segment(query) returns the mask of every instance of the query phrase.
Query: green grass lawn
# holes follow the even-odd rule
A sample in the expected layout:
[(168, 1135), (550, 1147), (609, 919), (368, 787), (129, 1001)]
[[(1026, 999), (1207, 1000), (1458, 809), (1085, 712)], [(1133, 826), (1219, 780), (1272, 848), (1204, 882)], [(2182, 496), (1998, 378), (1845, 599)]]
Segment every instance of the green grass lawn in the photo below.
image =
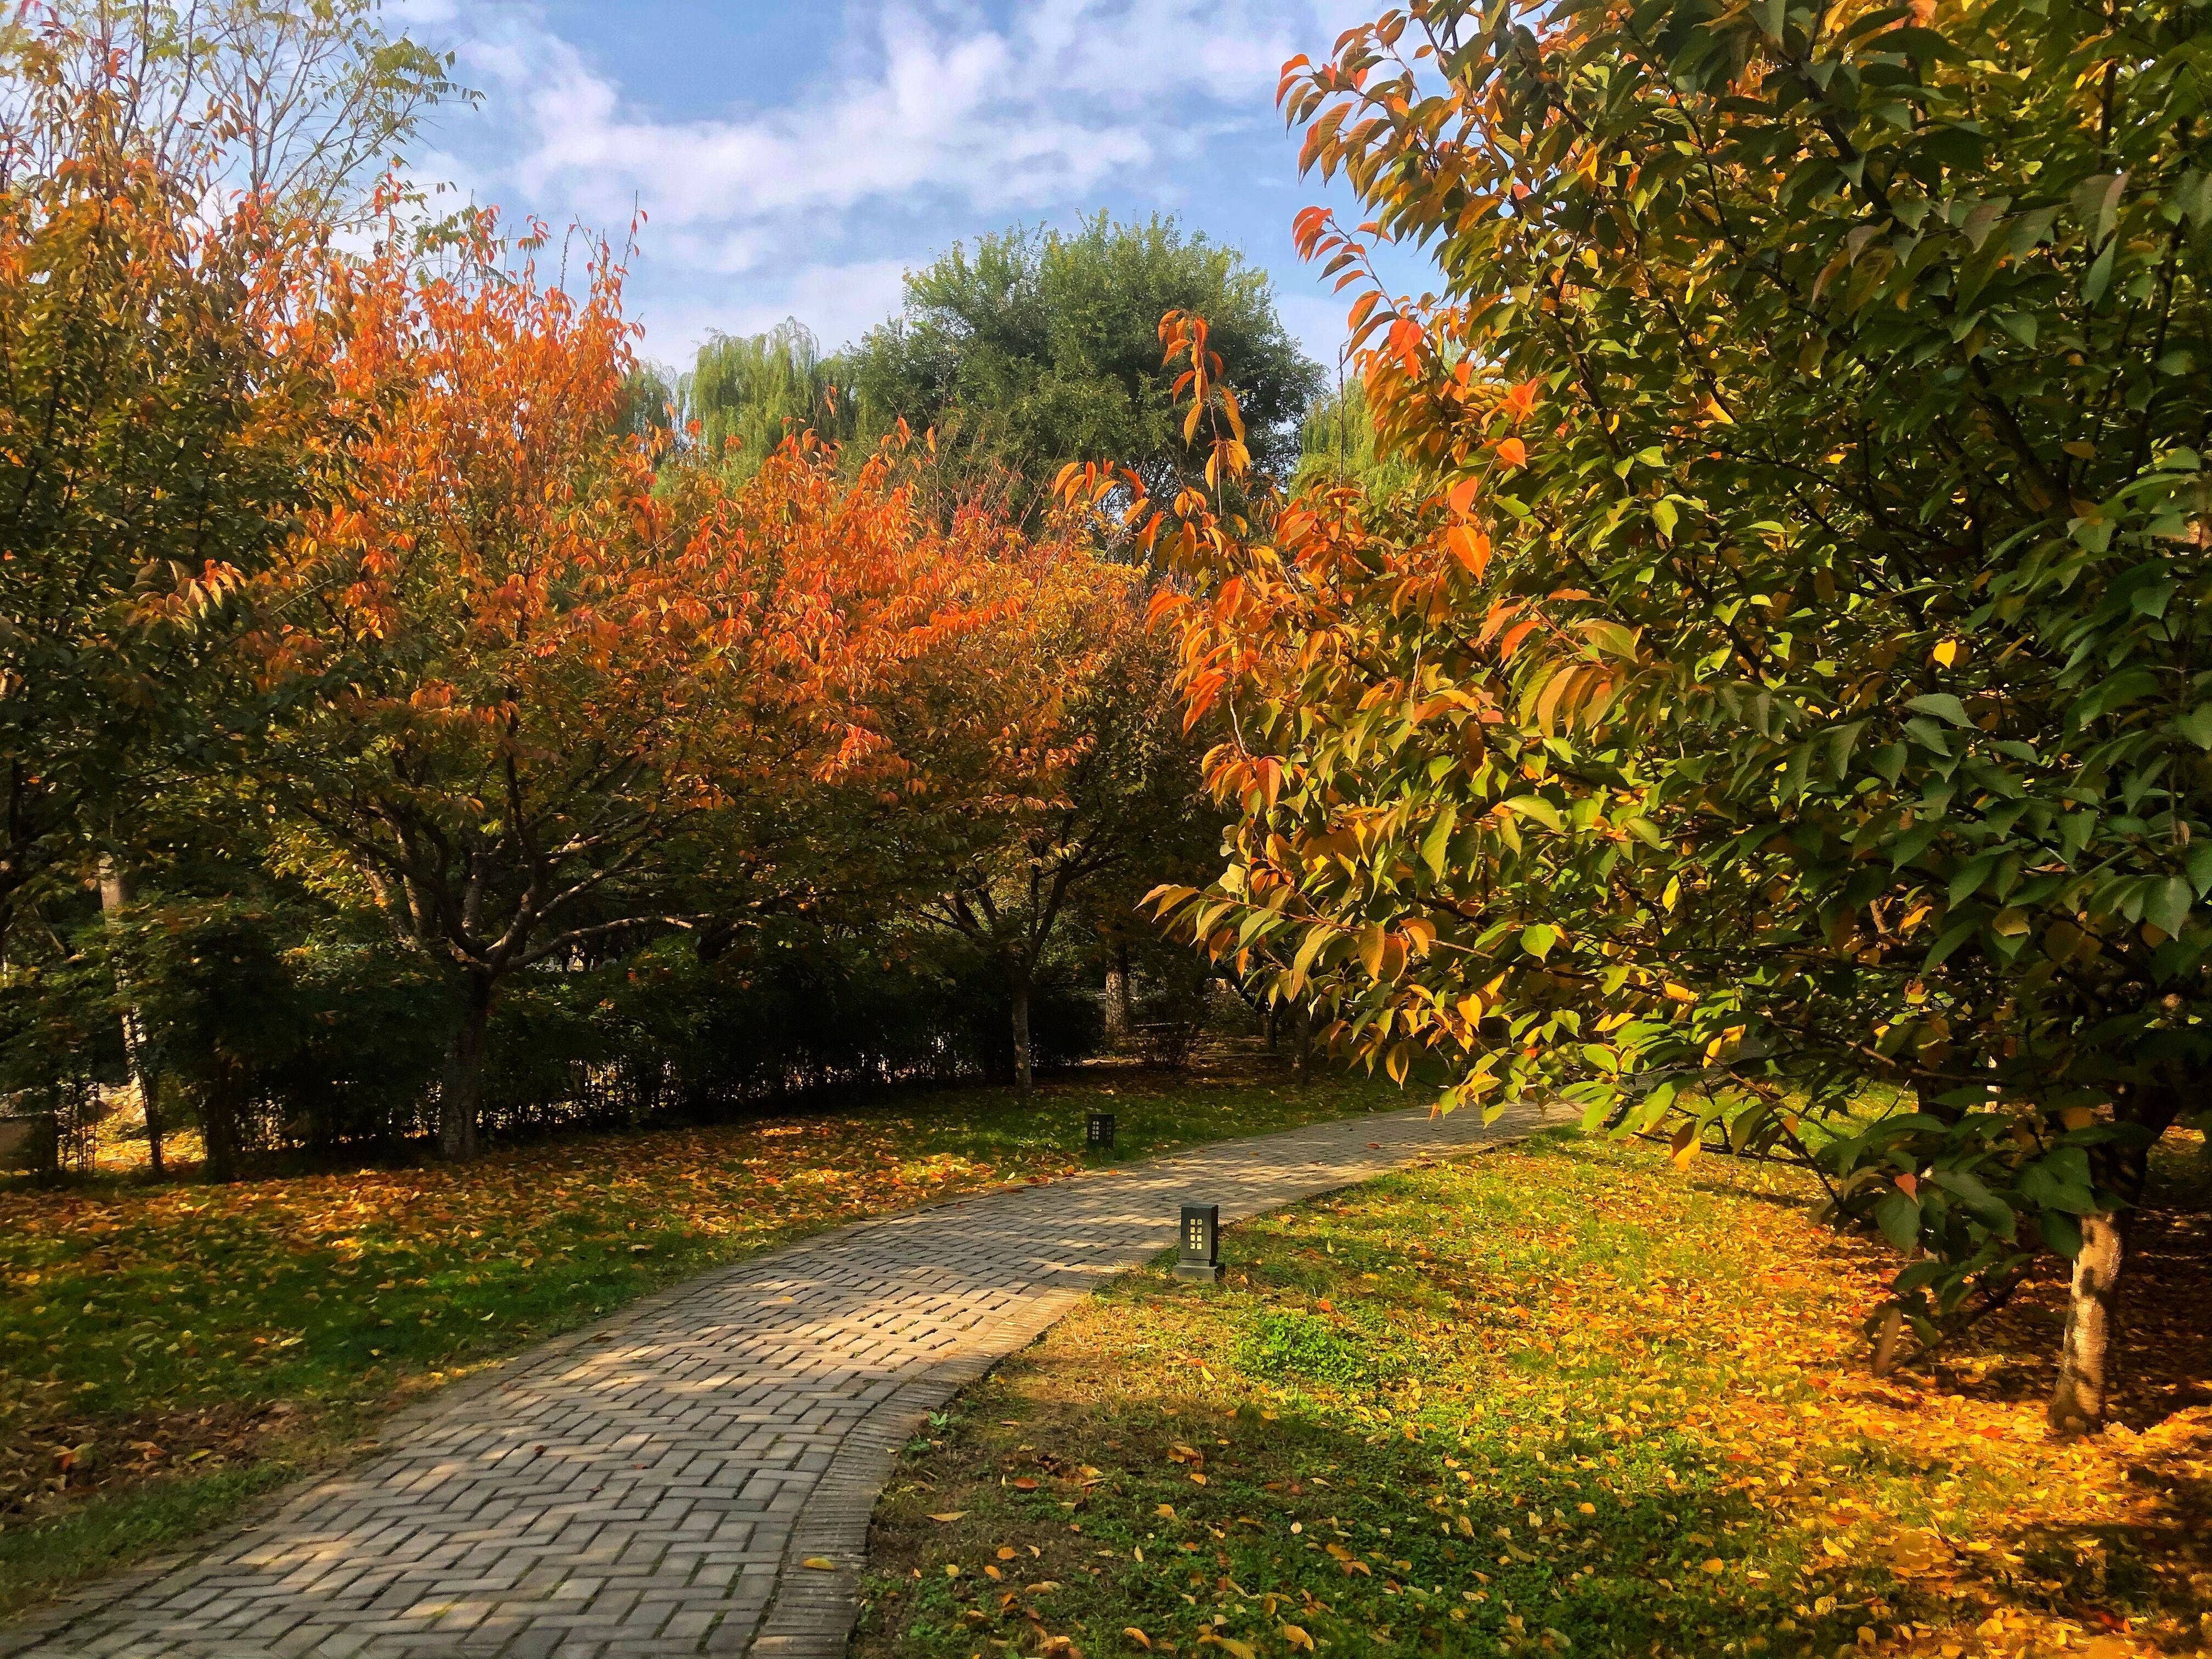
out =
[(1815, 1224), (1796, 1176), (1703, 1158), (1680, 1173), (1649, 1148), (1566, 1136), (1410, 1171), (1237, 1227), (1224, 1241), (1231, 1279), (1218, 1291), (1182, 1285), (1159, 1266), (1122, 1279), (966, 1395), (908, 1451), (878, 1512), (859, 1654), (874, 1659), (1036, 1654), (1657, 1655), (2197, 1653), (2212, 1633), (2212, 1410), (2201, 1310), (2212, 1279), (2201, 1203), (2147, 1255), (2132, 1317), (2148, 1360), (2134, 1367), (2122, 1425), (2091, 1441), (2053, 1443), (2039, 1419), (2053, 1304), (2045, 1285), (1938, 1369), (1873, 1379), (1858, 1328), (1892, 1265), (1887, 1247), (1838, 1237)]
[(0, 1614), (226, 1517), (252, 1494), (348, 1455), (393, 1407), (539, 1338), (574, 1327), (666, 1283), (812, 1231), (1010, 1182), (1052, 1178), (1091, 1160), (1081, 1145), (1089, 1110), (1115, 1112), (1120, 1158), (1405, 1103), (1395, 1091), (1346, 1080), (1295, 1088), (1273, 1067), (1239, 1061), (1178, 1075), (1100, 1068), (1042, 1085), (1030, 1101), (994, 1089), (901, 1092), (722, 1127), (567, 1138), (492, 1152), (471, 1165), (362, 1168), (213, 1186), (109, 1182), (57, 1189), (0, 1186)]

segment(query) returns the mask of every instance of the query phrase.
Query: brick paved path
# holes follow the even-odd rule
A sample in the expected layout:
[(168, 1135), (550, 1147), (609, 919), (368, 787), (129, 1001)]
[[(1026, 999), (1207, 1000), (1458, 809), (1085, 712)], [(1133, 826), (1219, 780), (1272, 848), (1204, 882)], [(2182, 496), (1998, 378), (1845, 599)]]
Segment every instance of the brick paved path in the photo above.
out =
[[(0, 1634), (0, 1659), (587, 1659), (723, 1653), (831, 1659), (844, 1653), (871, 1510), (900, 1444), (958, 1388), (1041, 1332), (1091, 1286), (1173, 1245), (1181, 1201), (1218, 1202), (1227, 1222), (1425, 1158), (1527, 1133), (1536, 1115), (1520, 1110), (1486, 1129), (1472, 1112), (1434, 1121), (1419, 1111), (1373, 1116), (1210, 1146), (1102, 1174), (992, 1194), (848, 1228), (702, 1276), (527, 1355), (387, 1427), (385, 1450), (201, 1552), (109, 1581)], [(828, 1557), (835, 1571), (804, 1568), (808, 1557)]]

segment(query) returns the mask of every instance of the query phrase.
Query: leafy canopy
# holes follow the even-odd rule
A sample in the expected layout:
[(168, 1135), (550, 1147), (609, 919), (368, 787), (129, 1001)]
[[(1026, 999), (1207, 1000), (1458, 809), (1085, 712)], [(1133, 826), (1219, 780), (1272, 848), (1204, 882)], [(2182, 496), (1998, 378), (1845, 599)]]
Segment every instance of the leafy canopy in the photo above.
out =
[(1297, 460), (1297, 424), (1319, 386), (1319, 374), (1281, 325), (1266, 275), (1247, 265), (1240, 254), (1164, 219), (1123, 226), (1100, 214), (1076, 234), (1017, 230), (981, 239), (972, 252), (963, 246), (908, 279), (904, 312), (853, 347), (846, 367), (867, 430), (882, 430), (902, 417), (915, 430), (933, 427), (949, 450), (978, 470), (1012, 474), (1039, 491), (1064, 462), (1115, 459), (1128, 462), (1156, 489), (1197, 476), (1206, 456), (1188, 439), (1158, 347), (1158, 320), (1170, 309), (1205, 313), (1243, 399), (1260, 470), (1285, 475)]
[(257, 199), (221, 206), (209, 194), (217, 157), (183, 137), (160, 150), (137, 122), (128, 82), (72, 78), (81, 41), (57, 30), (11, 43), (12, 95), (0, 118), (0, 938), (21, 903), (86, 874), (99, 848), (113, 848), (144, 793), (173, 769), (222, 749), (227, 734), (213, 680), (240, 584), (269, 561), (305, 501), (315, 452), (319, 384), (284, 359), (278, 343), (321, 262), (313, 235)]
[[(1334, 1012), (1338, 1043), (1401, 1077), (1425, 1069), (1453, 1106), (1557, 1085), (1621, 1127), (1817, 1156), (1841, 1203), (1926, 1256), (1899, 1284), (1923, 1327), (2006, 1292), (2040, 1239), (2074, 1251), (2081, 1218), (2120, 1206), (2141, 1146), (2196, 1101), (2212, 917), (2212, 686), (2197, 652), (2212, 612), (2203, 469), (2212, 159), (2202, 111), (2203, 13), (2179, 0), (2100, 8), (2060, 0), (1938, 0), (1911, 6), (1425, 1), (1346, 35), (1332, 63), (1289, 64), (1282, 90), (1310, 166), (1346, 174), (1373, 216), (1352, 234), (1311, 210), (1299, 234), (1348, 288), (1365, 388), (1384, 446), (1440, 481), (1411, 501), (1320, 480), (1261, 534), (1191, 498), (1149, 529), (1198, 579), (1175, 597), (1192, 714), (1225, 703), (1237, 717), (1212, 776), (1244, 810), (1222, 879), (1161, 902), (1212, 950)], [(1376, 236), (1435, 252), (1442, 296), (1394, 301), (1367, 263)], [(1872, 1123), (1843, 1115), (1870, 1080), (1917, 1105)]]

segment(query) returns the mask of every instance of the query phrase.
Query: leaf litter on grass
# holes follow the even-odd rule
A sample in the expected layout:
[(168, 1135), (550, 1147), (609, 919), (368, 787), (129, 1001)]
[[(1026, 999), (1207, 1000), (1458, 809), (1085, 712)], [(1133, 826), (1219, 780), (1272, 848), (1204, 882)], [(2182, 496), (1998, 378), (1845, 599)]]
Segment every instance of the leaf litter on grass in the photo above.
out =
[[(1790, 1176), (1741, 1165), (1705, 1165), (1687, 1181), (1647, 1150), (1569, 1138), (1407, 1173), (1246, 1224), (1225, 1240), (1229, 1284), (1208, 1293), (1148, 1272), (1121, 1281), (972, 1390), (939, 1432), (910, 1450), (878, 1513), (860, 1654), (941, 1659), (986, 1651), (1200, 1652), (1241, 1642), (1261, 1654), (1334, 1653), (2099, 1655), (2197, 1652), (2212, 1628), (2206, 1525), (2212, 1409), (2165, 1391), (2172, 1360), (2113, 1431), (2075, 1443), (2049, 1438), (2033, 1390), (1995, 1391), (1970, 1381), (2021, 1364), (1999, 1328), (1926, 1375), (1869, 1376), (1859, 1324), (1881, 1299), (1887, 1248), (1826, 1231)], [(1005, 1599), (939, 1569), (971, 1559), (985, 1538), (1038, 1549), (1057, 1594)], [(916, 1524), (921, 1506), (961, 1514), (962, 1525)]]
[[(496, 1151), (472, 1164), (327, 1170), (218, 1185), (106, 1181), (71, 1187), (0, 1186), (0, 1612), (211, 1519), (256, 1486), (343, 1454), (393, 1407), (536, 1339), (585, 1322), (662, 1284), (812, 1230), (1010, 1183), (1069, 1175), (1081, 1166), (1084, 1111), (1102, 1103), (1115, 1109), (1125, 1155), (1397, 1103), (1358, 1086), (1294, 1089), (1241, 1059), (1192, 1077), (1109, 1069), (1041, 1086), (1032, 1104), (988, 1091), (944, 1091), (719, 1126), (564, 1138)], [(197, 1480), (235, 1496), (180, 1504), (173, 1488)]]

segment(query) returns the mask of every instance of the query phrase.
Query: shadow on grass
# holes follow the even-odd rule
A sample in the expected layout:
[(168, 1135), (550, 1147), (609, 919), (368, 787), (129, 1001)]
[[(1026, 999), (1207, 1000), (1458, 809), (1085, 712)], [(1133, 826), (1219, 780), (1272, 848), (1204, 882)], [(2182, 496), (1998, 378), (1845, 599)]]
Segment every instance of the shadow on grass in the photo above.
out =
[(1778, 1189), (1773, 1174), (1705, 1166), (1688, 1182), (1641, 1151), (1567, 1138), (1382, 1180), (1237, 1229), (1230, 1285), (1209, 1294), (1148, 1272), (1126, 1279), (969, 1394), (941, 1428), (912, 1447), (879, 1510), (859, 1655), (960, 1659), (998, 1641), (1022, 1652), (1228, 1650), (1281, 1655), (1310, 1637), (1334, 1653), (1705, 1655), (1980, 1652), (2000, 1629), (2008, 1650), (2115, 1638), (2109, 1654), (2194, 1651), (2212, 1582), (2198, 1574), (2205, 1467), (2144, 1445), (2054, 1446), (2029, 1410), (1914, 1378), (1870, 1379), (1854, 1329), (1887, 1271), (1881, 1249), (1813, 1226), (1814, 1194)]

